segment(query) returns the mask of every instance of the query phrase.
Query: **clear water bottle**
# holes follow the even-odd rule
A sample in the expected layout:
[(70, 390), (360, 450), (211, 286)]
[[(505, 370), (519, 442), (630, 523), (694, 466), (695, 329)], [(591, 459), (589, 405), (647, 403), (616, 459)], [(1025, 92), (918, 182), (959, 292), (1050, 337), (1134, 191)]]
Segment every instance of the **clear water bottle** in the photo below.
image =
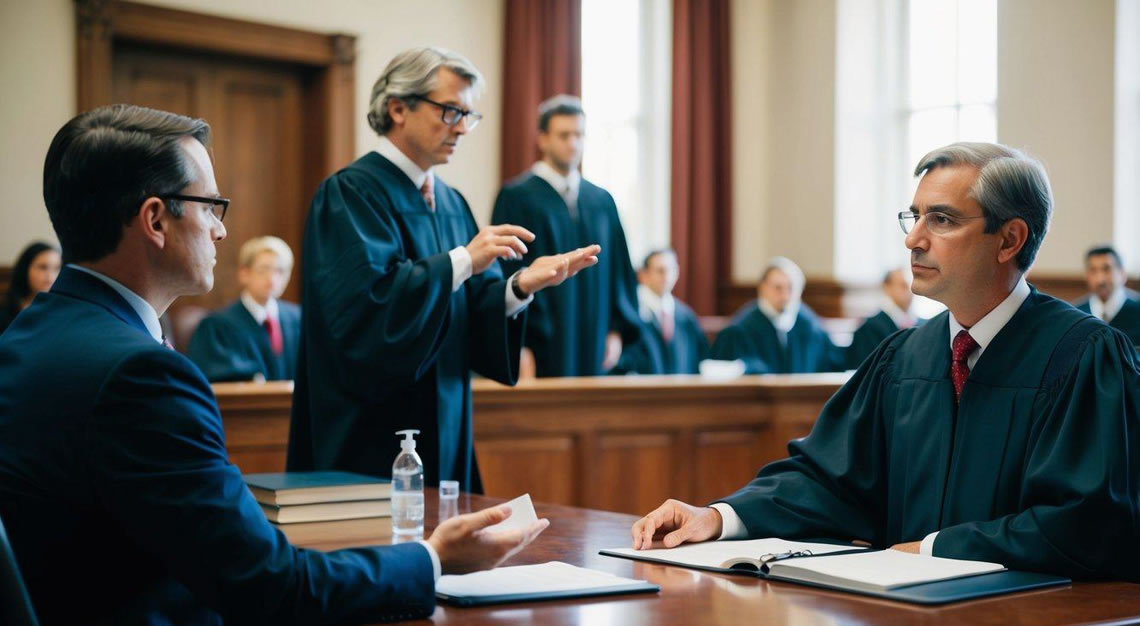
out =
[(424, 519), (424, 471), (422, 462), (415, 450), (416, 443), (412, 435), (419, 434), (420, 430), (401, 430), (395, 434), (405, 436), (401, 443), (401, 451), (393, 464), (391, 509), (392, 513), (393, 543), (417, 539), (423, 537)]

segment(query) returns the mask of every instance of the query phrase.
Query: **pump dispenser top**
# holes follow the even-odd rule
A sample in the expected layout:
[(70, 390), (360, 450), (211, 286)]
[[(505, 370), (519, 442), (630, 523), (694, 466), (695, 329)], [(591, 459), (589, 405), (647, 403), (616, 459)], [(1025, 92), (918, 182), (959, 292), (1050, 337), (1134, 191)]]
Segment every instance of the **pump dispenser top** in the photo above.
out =
[(401, 450), (408, 451), (414, 451), (416, 448), (416, 442), (413, 437), (413, 435), (417, 435), (421, 432), (416, 429), (408, 429), (402, 430), (396, 432), (397, 435), (401, 435), (405, 437), (400, 443), (401, 447)]

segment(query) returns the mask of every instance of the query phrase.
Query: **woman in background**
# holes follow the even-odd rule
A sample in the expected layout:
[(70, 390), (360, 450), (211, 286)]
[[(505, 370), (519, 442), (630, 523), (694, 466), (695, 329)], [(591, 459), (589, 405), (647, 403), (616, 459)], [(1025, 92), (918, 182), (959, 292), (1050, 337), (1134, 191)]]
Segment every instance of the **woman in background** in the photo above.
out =
[(30, 304), (36, 294), (50, 289), (60, 271), (61, 259), (59, 251), (55, 246), (41, 242), (32, 242), (20, 255), (13, 269), (11, 282), (0, 313), (0, 333), (5, 331), (16, 315)]

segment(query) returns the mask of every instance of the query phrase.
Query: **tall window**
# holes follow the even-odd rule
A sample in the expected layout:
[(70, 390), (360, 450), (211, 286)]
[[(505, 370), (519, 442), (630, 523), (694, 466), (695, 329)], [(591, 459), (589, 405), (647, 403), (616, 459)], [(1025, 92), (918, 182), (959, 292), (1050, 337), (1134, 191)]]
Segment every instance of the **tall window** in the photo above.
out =
[(586, 133), (583, 176), (607, 190), (614, 196), (628, 241), (632, 260), (637, 264), (649, 250), (667, 245), (669, 238), (669, 171), (671, 6), (667, 0), (582, 0), (582, 55), (583, 106), (586, 112)]

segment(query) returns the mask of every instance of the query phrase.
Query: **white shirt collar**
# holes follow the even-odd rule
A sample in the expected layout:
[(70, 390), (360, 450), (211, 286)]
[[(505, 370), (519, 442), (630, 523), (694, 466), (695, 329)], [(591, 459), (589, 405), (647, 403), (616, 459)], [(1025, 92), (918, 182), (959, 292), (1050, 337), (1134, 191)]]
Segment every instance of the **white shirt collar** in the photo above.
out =
[(1090, 312), (1094, 316), (1109, 322), (1117, 315), (1124, 304), (1126, 297), (1125, 289), (1119, 286), (1110, 296), (1107, 302), (1102, 302), (1095, 293), (1091, 294), (1089, 298)]
[(917, 317), (909, 310), (904, 311), (887, 295), (883, 293), (882, 300), (882, 309), (890, 318), (899, 329), (909, 328), (915, 325), (917, 321)]
[(163, 342), (163, 334), (157, 313), (153, 307), (145, 300), (125, 286), (111, 278), (88, 268), (73, 264), (67, 264), (68, 267), (84, 272), (102, 281), (123, 297), (143, 322), (149, 333), (157, 342)]
[(389, 139), (385, 135), (380, 137), (375, 151), (398, 167), (409, 179), (417, 189), (421, 189), (428, 176), (434, 176), (431, 170), (423, 170), (408, 157)]
[(758, 307), (779, 332), (786, 334), (794, 327), (798, 314), (799, 302), (794, 300), (790, 301), (782, 313), (777, 312), (767, 301), (762, 298), (757, 298)]
[(663, 296), (659, 296), (646, 286), (638, 284), (637, 290), (639, 305), (639, 312), (642, 320), (648, 322), (655, 319), (662, 313), (668, 316), (672, 316), (675, 309), (675, 304), (673, 296), (667, 293)]
[(581, 175), (576, 169), (572, 169), (567, 176), (563, 176), (547, 163), (544, 161), (538, 161), (531, 168), (532, 173), (549, 183), (560, 195), (576, 202), (581, 182)]
[(273, 298), (269, 298), (265, 306), (260, 305), (247, 291), (243, 290), (240, 297), (242, 303), (250, 314), (259, 325), (263, 325), (268, 317), (279, 319), (277, 301)]
[[(1024, 277), (1021, 277), (1015, 287), (1005, 299), (968, 330), (970, 335), (979, 346), (968, 358), (968, 367), (972, 370), (983, 352), (993, 339), (1010, 320), (1030, 294), (1030, 289)], [(949, 316), (949, 332), (952, 351), (953, 340), (961, 330), (967, 330), (955, 318), (951, 312)]]

